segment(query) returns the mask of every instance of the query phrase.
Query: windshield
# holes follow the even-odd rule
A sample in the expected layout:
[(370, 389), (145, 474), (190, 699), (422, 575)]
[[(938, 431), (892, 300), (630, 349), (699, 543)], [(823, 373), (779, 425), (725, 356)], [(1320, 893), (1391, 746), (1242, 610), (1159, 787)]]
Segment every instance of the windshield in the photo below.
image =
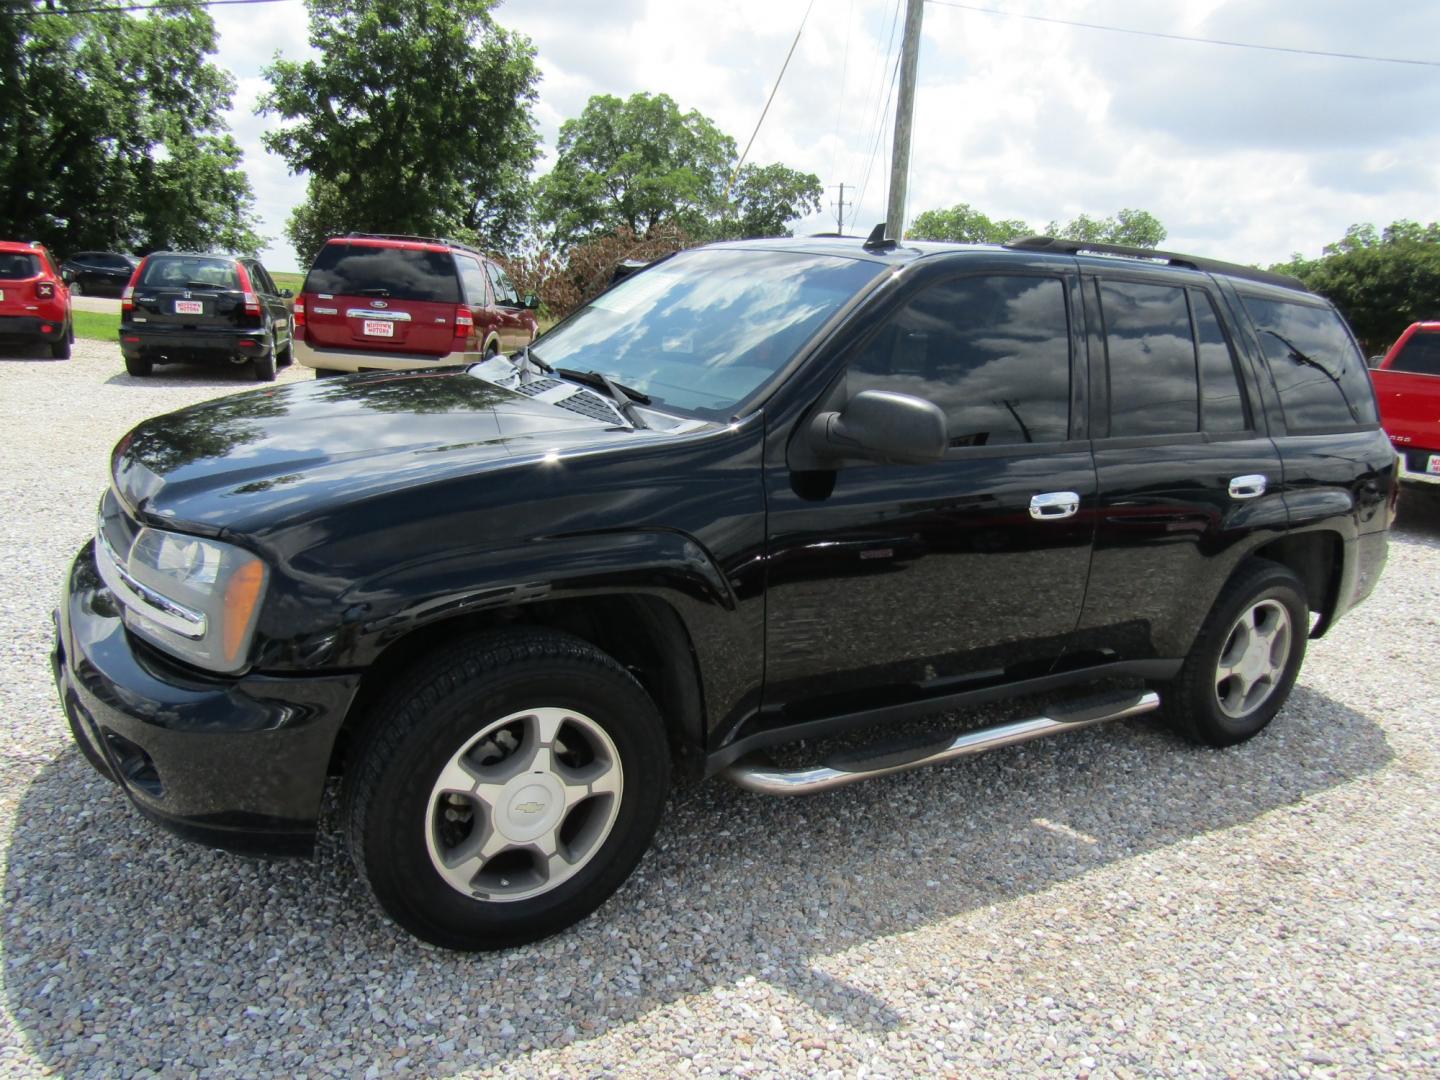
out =
[(728, 249), (686, 251), (621, 282), (540, 339), (530, 353), (552, 367), (602, 372), (616, 382), (649, 395), (657, 406), (669, 405), (705, 417), (722, 418), (784, 366), (828, 318), (884, 268), (875, 262), (800, 253)]

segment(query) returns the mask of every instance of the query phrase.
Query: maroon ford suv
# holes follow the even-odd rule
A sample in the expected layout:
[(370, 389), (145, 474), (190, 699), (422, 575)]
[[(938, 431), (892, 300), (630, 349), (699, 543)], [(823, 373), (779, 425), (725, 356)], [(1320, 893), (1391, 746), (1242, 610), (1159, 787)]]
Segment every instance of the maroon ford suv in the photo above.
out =
[(294, 306), (296, 359), (321, 375), (370, 370), (411, 369), (470, 362), (527, 345), (538, 333), (532, 298), (522, 300), (500, 267), (473, 248), (449, 241), (411, 236), (354, 233), (329, 240), (318, 254)]

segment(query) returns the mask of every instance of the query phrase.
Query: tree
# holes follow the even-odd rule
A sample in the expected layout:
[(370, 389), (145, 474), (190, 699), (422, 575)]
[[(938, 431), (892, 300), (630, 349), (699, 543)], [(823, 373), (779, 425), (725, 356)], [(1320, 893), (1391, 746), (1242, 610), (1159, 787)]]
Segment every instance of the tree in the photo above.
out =
[(351, 230), (454, 235), (499, 248), (515, 242), (524, 226), (530, 199), (527, 179), (539, 149), (531, 110), (539, 77), (530, 41), (497, 25), (490, 14), (496, 0), (309, 0), (309, 41), (319, 58), (298, 62), (279, 59), (264, 72), (272, 85), (256, 110), (288, 122), (263, 136), (266, 147), (284, 158), (292, 172), (310, 175), (308, 194), (286, 228), (303, 262), (311, 259), (326, 235)]
[(552, 241), (562, 247), (622, 229), (641, 237), (660, 227), (677, 228), (696, 239), (784, 234), (787, 221), (819, 208), (822, 191), (818, 177), (778, 165), (745, 166), (738, 174), (727, 206), (726, 190), (737, 159), (736, 142), (697, 110), (684, 113), (667, 94), (637, 93), (625, 100), (609, 95), (593, 95), (579, 117), (561, 125), (556, 166), (538, 184), (538, 216), (550, 227)]
[(1321, 259), (1308, 260), (1299, 255), (1272, 269), (1298, 276), (1309, 288), (1333, 301), (1348, 320), (1368, 354), (1383, 351), (1411, 322), (1440, 316), (1440, 223), (1421, 224), (1403, 219), (1380, 230), (1369, 224), (1351, 225), (1342, 239), (1325, 247)]
[(993, 220), (964, 202), (946, 210), (942, 209), (928, 210), (918, 214), (905, 234), (908, 239), (958, 242), (963, 243), (1004, 243), (1032, 234), (1033, 230), (1023, 221), (1017, 219)]
[(254, 230), (253, 199), (239, 148), (223, 121), (235, 88), (233, 77), (205, 59), (217, 49), (214, 22), (204, 8), (178, 3), (137, 17), (115, 13), (40, 14), (27, 4), (8, 3), (0, 21), (0, 235), (40, 239), (61, 254), (88, 247), (144, 251), (160, 248), (221, 249), (254, 254), (264, 243)]
[(1053, 220), (1046, 228), (1047, 235), (1084, 242), (1116, 244), (1155, 249), (1169, 234), (1158, 219), (1145, 210), (1122, 209), (1114, 217), (1098, 219), (1082, 214), (1062, 227)]

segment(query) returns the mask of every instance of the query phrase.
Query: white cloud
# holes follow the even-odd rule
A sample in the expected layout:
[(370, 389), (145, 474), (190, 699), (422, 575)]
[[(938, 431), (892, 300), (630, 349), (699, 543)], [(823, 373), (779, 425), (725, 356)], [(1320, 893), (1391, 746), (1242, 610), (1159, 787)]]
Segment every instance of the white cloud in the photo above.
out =
[[(1036, 227), (1083, 212), (1106, 216), (1125, 206), (1149, 209), (1168, 226), (1170, 247), (1241, 261), (1275, 262), (1298, 250), (1314, 255), (1352, 223), (1434, 218), (1440, 163), (1440, 73), (1435, 68), (1308, 57), (1107, 33), (932, 5), (926, 7), (908, 212), (968, 202), (992, 216), (1022, 218)], [(710, 117), (744, 147), (809, 0), (605, 0), (517, 0), (496, 10), (497, 21), (532, 38), (544, 77), (535, 114), (549, 167), (560, 125), (597, 93), (663, 92)], [(802, 224), (800, 232), (834, 228), (829, 211), (843, 179), (851, 202), (869, 171), (863, 204), (847, 211), (851, 231), (864, 231), (882, 216), (890, 150), (889, 117), (878, 109), (891, 73), (884, 64), (895, 0), (823, 0), (817, 3), (750, 157), (760, 163), (777, 160), (819, 175), (827, 188), (827, 213)], [(1349, 0), (1159, 0), (1142, 8), (1116, 0), (1015, 0), (1014, 11), (1132, 28), (1332, 51), (1425, 57), (1440, 28), (1440, 9), (1411, 3), (1360, 7)], [(276, 269), (295, 268), (281, 230), (304, 185), (258, 145), (267, 121), (249, 115), (263, 83), (258, 72), (278, 52), (294, 59), (306, 54), (307, 15), (299, 0), (213, 10), (222, 32), (220, 58), (241, 79), (232, 124), (244, 147), (266, 233), (279, 240), (266, 256)]]

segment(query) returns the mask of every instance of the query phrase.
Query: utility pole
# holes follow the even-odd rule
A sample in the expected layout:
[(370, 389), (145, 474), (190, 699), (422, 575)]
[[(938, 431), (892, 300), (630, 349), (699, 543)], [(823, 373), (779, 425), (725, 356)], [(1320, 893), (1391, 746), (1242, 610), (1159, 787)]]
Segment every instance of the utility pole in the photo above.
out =
[(844, 231), (845, 217), (845, 209), (847, 205), (853, 205), (853, 203), (847, 203), (845, 199), (845, 192), (846, 184), (842, 182), (838, 185), (839, 189), (839, 201), (833, 205), (837, 208), (837, 232), (842, 235)]
[(888, 203), (885, 232), (887, 239), (900, 240), (903, 234), (909, 165), (914, 95), (917, 77), (918, 58), (923, 10), (923, 0), (907, 0), (899, 77), (899, 91), (895, 118)]

